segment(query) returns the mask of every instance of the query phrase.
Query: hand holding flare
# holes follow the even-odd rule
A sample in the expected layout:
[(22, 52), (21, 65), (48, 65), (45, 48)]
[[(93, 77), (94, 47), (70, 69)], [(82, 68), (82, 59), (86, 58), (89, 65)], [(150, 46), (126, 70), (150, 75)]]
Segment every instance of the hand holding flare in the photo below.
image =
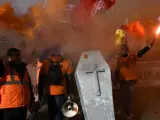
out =
[(152, 47), (156, 39), (156, 37), (157, 39), (160, 33), (160, 26), (159, 26), (156, 31), (156, 36), (152, 41), (150, 45)]
[(159, 26), (156, 31), (156, 39), (160, 33), (160, 26)]

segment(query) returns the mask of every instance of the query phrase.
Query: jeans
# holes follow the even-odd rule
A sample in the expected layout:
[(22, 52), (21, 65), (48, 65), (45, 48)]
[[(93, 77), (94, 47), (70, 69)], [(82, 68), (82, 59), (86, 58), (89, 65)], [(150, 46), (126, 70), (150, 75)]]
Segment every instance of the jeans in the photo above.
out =
[(131, 114), (131, 109), (132, 99), (133, 93), (137, 80), (131, 80), (129, 81), (123, 80), (118, 81), (120, 82), (121, 95), (122, 109), (124, 113), (128, 115)]
[(60, 95), (52, 96), (54, 95), (49, 95), (47, 99), (48, 105), (49, 120), (63, 120), (62, 107), (65, 102), (66, 102), (66, 99), (65, 95)]
[(4, 112), (4, 120), (26, 120), (27, 114), (27, 108), (23, 107), (19, 107), (21, 108), (10, 108), (4, 109), (3, 114)]

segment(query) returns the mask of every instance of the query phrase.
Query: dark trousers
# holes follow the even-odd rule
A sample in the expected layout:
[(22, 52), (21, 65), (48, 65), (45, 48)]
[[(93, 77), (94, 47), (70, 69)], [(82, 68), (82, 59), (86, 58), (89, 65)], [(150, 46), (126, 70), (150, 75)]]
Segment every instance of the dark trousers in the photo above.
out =
[(47, 99), (48, 103), (48, 110), (49, 116), (49, 120), (63, 120), (62, 107), (65, 102), (66, 102), (66, 98), (65, 95), (59, 95), (55, 96), (49, 95)]
[(4, 111), (4, 120), (26, 120), (27, 114), (27, 108), (23, 107), (19, 107), (21, 108), (10, 108), (4, 109), (3, 113)]
[(0, 109), (0, 120), (1, 120), (5, 119), (3, 118), (4, 114), (3, 113), (3, 109)]
[(131, 115), (131, 109), (132, 99), (133, 93), (137, 80), (132, 80), (128, 81), (124, 80), (120, 80), (120, 84), (121, 94), (122, 109), (124, 113), (129, 115), (130, 113)]

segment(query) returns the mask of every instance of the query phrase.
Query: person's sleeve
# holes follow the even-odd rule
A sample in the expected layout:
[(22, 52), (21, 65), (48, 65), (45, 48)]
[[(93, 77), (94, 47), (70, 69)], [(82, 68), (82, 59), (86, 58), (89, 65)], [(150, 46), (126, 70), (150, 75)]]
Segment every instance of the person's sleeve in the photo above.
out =
[(150, 45), (147, 46), (140, 50), (137, 54), (138, 57), (142, 57), (145, 53), (149, 51), (153, 45), (156, 39), (155, 37), (150, 44)]
[(0, 77), (4, 76), (5, 74), (5, 65), (2, 60), (1, 62), (0, 60)]
[(147, 46), (145, 47), (138, 52), (137, 55), (139, 59), (141, 57), (150, 50), (151, 46)]
[(115, 67), (114, 79), (115, 77), (114, 82), (117, 83), (119, 79), (120, 69), (120, 58), (117, 58), (116, 61), (116, 67), (115, 65), (116, 69)]
[(45, 66), (45, 62), (43, 62), (41, 68), (40, 69), (39, 76), (38, 89), (39, 99), (41, 100), (43, 96), (44, 86), (45, 83), (44, 82), (46, 77)]
[(72, 93), (71, 83), (73, 79), (73, 67), (71, 61), (68, 61), (68, 65), (67, 74), (67, 81), (66, 79), (67, 85), (67, 92), (68, 94)]
[(35, 99), (32, 87), (31, 78), (27, 69), (27, 67), (25, 63), (26, 68), (26, 72), (28, 76), (29, 82), (29, 86), (31, 98), (31, 102), (35, 101)]
[(73, 67), (71, 61), (68, 61), (68, 66), (67, 73), (68, 75), (73, 74)]
[(35, 101), (35, 99), (32, 87), (31, 80), (29, 76), (29, 84), (31, 95), (31, 101)]

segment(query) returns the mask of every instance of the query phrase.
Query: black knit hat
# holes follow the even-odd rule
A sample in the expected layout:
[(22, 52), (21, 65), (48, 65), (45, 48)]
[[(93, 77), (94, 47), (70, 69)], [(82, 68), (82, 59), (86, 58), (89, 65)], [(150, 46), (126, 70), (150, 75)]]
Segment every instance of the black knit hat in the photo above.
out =
[(51, 54), (50, 52), (51, 56), (57, 56), (61, 55), (61, 45), (57, 44), (53, 44), (51, 47)]
[(10, 57), (16, 55), (20, 55), (20, 50), (16, 48), (10, 48), (9, 50), (8, 48), (7, 55), (8, 56)]

